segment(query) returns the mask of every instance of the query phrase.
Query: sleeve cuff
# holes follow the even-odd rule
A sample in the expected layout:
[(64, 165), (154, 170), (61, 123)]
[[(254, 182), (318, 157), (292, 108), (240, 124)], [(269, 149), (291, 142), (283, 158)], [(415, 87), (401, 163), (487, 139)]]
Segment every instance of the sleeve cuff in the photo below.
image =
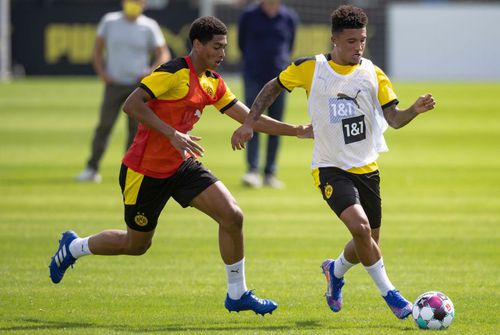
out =
[(279, 76), (276, 77), (277, 79), (278, 84), (282, 87), (287, 91), (290, 93), (292, 91), (288, 89), (281, 81), (279, 77)]
[(390, 107), (390, 106), (399, 104), (399, 101), (396, 99), (393, 100), (387, 103), (380, 107), (382, 107), (382, 109), (384, 109)]
[(238, 102), (238, 99), (236, 98), (234, 99), (229, 103), (227, 105), (220, 109), (220, 112), (223, 113), (228, 109), (232, 107), (232, 106)]
[(150, 96), (152, 99), (156, 99), (156, 98), (155, 94), (145, 85), (146, 84), (140, 83), (139, 87), (146, 91)]

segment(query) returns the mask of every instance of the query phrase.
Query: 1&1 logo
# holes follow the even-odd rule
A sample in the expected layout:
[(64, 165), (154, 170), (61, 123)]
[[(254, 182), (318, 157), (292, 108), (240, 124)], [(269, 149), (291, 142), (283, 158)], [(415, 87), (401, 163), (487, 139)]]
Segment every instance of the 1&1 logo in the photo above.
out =
[(349, 96), (343, 93), (338, 93), (336, 98), (332, 98), (334, 97), (329, 98), (329, 117), (332, 124), (341, 122), (345, 118), (352, 117), (356, 115), (356, 110), (360, 108), (357, 98), (361, 90), (358, 90), (354, 97)]

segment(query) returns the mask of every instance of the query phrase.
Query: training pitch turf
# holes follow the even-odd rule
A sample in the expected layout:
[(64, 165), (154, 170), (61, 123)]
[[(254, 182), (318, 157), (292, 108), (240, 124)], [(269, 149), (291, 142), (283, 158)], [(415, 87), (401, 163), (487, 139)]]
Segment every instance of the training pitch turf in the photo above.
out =
[[(288, 186), (283, 190), (249, 190), (242, 187), (239, 179), (244, 171), (243, 153), (231, 151), (230, 136), (238, 124), (208, 107), (193, 134), (201, 136), (206, 155), (202, 160), (231, 190), (245, 214), (246, 275), (249, 288), (255, 288), (257, 296), (273, 298), (281, 305), (272, 316), (261, 317), (249, 312), (229, 314), (223, 307), (226, 288), (225, 271), (218, 252), (217, 225), (208, 218), (192, 209), (183, 209), (172, 200), (163, 212), (152, 247), (145, 256), (137, 257), (86, 257), (79, 260), (59, 285), (52, 284), (48, 276), (48, 265), (62, 231), (70, 228), (84, 236), (106, 229), (123, 229), (121, 195), (117, 180), (124, 139), (125, 120), (117, 124), (102, 166), (103, 184), (76, 184), (72, 179), (82, 169), (87, 158), (101, 94), (101, 84), (95, 79), (53, 79), (43, 78), (17, 81), (0, 87), (0, 334), (412, 334), (421, 334), (412, 320), (399, 321), (392, 315), (362, 267), (358, 266), (348, 273), (344, 290), (344, 309), (338, 314), (331, 313), (324, 300), (325, 282), (319, 266), (325, 258), (336, 258), (349, 237), (347, 231), (326, 205), (313, 185), (309, 167), (312, 141), (284, 138), (279, 159), (279, 176)], [(401, 130), (388, 130), (386, 137), (391, 151), (380, 157), (383, 205), (381, 244), (388, 274), (401, 293), (411, 300), (426, 291), (437, 290), (447, 294), (455, 304), (456, 317), (450, 329), (442, 334), (500, 334), (499, 306), (500, 296), (500, 149), (500, 83), (460, 84), (455, 83), (411, 84), (395, 83), (401, 107), (408, 107), (420, 93), (432, 92), (438, 103), (436, 109), (422, 116)], [(305, 92), (298, 90), (289, 96), (285, 120), (295, 123), (308, 123)], [(241, 91), (237, 79), (227, 81), (237, 94)]]

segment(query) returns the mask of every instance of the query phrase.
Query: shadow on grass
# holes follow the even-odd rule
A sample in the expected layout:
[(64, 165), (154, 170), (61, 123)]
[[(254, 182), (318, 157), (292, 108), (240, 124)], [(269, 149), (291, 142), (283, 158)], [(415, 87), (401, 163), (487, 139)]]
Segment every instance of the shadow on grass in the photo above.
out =
[[(146, 327), (119, 325), (103, 325), (81, 322), (53, 321), (29, 318), (12, 320), (20, 324), (17, 326), (0, 326), (0, 332), (14, 331), (26, 331), (47, 330), (52, 329), (57, 330), (61, 330), (65, 329), (71, 332), (77, 329), (89, 329), (115, 331), (130, 333), (147, 333), (170, 332), (194, 332), (198, 331), (209, 332), (234, 331), (243, 330), (274, 332), (280, 332), (294, 330), (334, 329), (362, 329), (359, 327), (352, 327), (352, 325), (340, 324), (334, 326), (322, 324), (319, 320), (310, 320), (298, 321), (294, 324), (280, 325), (256, 326), (234, 324), (216, 325), (180, 325), (174, 324), (170, 325)], [(377, 327), (370, 326), (370, 328), (393, 328), (402, 331), (415, 330), (411, 327), (402, 327), (382, 325)]]
[(320, 327), (319, 321), (305, 321), (297, 322), (295, 327), (291, 325), (259, 326), (253, 326), (232, 324), (218, 325), (181, 325), (177, 324), (153, 326), (147, 327), (120, 325), (103, 325), (91, 323), (62, 321), (53, 321), (29, 318), (23, 319), (11, 320), (20, 324), (17, 326), (0, 326), (0, 332), (7, 331), (28, 331), (56, 329), (66, 329), (70, 331), (81, 328), (88, 329), (121, 331), (129, 333), (184, 332), (199, 331), (212, 332), (246, 330), (281, 331), (292, 329), (312, 329)]

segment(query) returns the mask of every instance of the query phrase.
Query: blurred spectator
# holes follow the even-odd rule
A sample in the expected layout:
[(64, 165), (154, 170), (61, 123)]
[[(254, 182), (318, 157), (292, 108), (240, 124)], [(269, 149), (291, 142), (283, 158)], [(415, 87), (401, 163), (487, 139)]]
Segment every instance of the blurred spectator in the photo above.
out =
[[(247, 6), (242, 13), (239, 20), (239, 27), (238, 44), (242, 54), (244, 63), (243, 69), (244, 83), (244, 89), (246, 104), (250, 107), (258, 93), (267, 82), (277, 76), (288, 64), (293, 46), (298, 19), (298, 15), (292, 9), (287, 7), (278, 0), (262, 0), (257, 3)], [(253, 137), (247, 144), (247, 172), (242, 178), (243, 184), (252, 187), (261, 187), (262, 181), (259, 171), (259, 133), (254, 133)], [(276, 161), (279, 144), (279, 136), (269, 136), (267, 146), (266, 160), (264, 170), (264, 185), (276, 188), (281, 188), (285, 185), (276, 178)], [(285, 101), (285, 97), (282, 93), (268, 110), (268, 116), (278, 120), (282, 120)]]
[[(108, 13), (101, 20), (97, 29), (97, 35), (94, 48), (93, 61), (95, 71), (105, 84), (104, 98), (101, 105), (99, 122), (96, 127), (91, 149), (91, 154), (86, 167), (75, 179), (82, 182), (100, 182), (99, 163), (106, 149), (111, 131), (117, 119), (122, 106), (126, 99), (138, 85), (141, 79), (157, 67), (170, 59), (170, 54), (158, 23), (154, 20), (142, 14), (147, 0), (122, 0), (122, 11)], [(128, 117), (128, 135), (126, 145), (126, 150), (130, 146), (137, 130), (137, 121)]]

